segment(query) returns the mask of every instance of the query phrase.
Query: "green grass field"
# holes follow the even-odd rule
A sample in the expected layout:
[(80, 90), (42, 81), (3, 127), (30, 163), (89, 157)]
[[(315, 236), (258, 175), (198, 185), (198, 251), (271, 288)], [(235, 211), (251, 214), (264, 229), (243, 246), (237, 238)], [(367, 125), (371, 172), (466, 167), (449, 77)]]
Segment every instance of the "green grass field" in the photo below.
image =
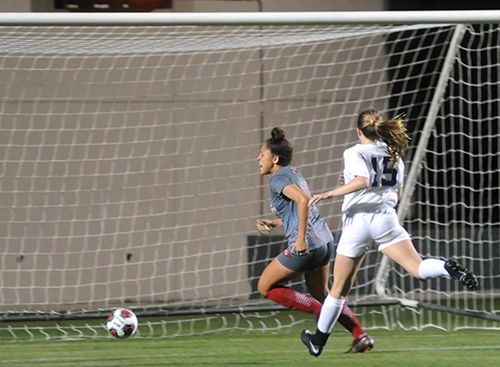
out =
[[(0, 341), (0, 366), (73, 366), (266, 366), (392, 366), (418, 366), (461, 367), (474, 366), (495, 367), (500, 365), (500, 331), (492, 330), (460, 330), (452, 333), (431, 328), (423, 331), (403, 331), (371, 330), (370, 334), (375, 338), (376, 344), (373, 350), (362, 354), (350, 355), (344, 354), (351, 344), (351, 335), (343, 331), (335, 331), (330, 339), (321, 356), (317, 358), (310, 356), (298, 337), (304, 325), (299, 325), (279, 332), (253, 332), (244, 334), (231, 332), (227, 335), (213, 335), (167, 338), (148, 338), (134, 337), (124, 340), (107, 338), (60, 341), (20, 341), (16, 342)], [(306, 327), (314, 329), (314, 322), (307, 322)]]

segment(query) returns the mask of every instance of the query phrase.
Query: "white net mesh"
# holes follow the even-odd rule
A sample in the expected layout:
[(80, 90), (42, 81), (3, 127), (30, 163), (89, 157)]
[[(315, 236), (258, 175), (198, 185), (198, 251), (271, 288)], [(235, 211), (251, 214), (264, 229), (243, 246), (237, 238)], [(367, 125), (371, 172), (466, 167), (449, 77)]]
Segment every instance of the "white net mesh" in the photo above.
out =
[[(427, 144), (420, 174), (415, 182), (415, 191), (405, 224), (413, 236), (413, 241), (422, 256), (438, 255), (447, 258), (455, 258), (477, 273), (481, 288), (476, 292), (469, 292), (453, 280), (442, 278), (422, 283), (414, 281), (399, 267), (394, 267), (390, 279), (390, 291), (399, 296), (421, 302), (476, 312), (486, 312), (497, 316), (500, 306), (497, 300), (500, 292), (500, 279), (497, 271), (500, 259), (499, 234), (500, 211), (499, 206), (499, 149), (500, 145), (498, 123), (499, 101), (498, 84), (499, 52), (499, 27), (489, 25), (467, 26), (453, 61), (453, 67), (430, 138)], [(491, 323), (481, 318), (470, 318), (462, 323), (455, 318), (447, 317), (434, 322), (445, 329), (463, 327), (491, 327)], [(419, 322), (423, 325), (429, 322), (428, 313), (420, 313)]]
[[(336, 186), (342, 167), (342, 151), (357, 141), (354, 128), (356, 113), (367, 107), (376, 107), (388, 117), (405, 111), (413, 141), (406, 160), (410, 165), (455, 26), (415, 25), (410, 26), (160, 27), (0, 27), (0, 151), (2, 156), (0, 198), (1, 242), (0, 306), (3, 312), (85, 312), (126, 305), (136, 310), (269, 305), (256, 291), (256, 282), (264, 266), (282, 247), (282, 232), (266, 238), (257, 234), (255, 219), (270, 215), (268, 178), (260, 179), (256, 158), (261, 144), (275, 125), (283, 127), (295, 150), (293, 164), (301, 169), (314, 193)], [(497, 29), (469, 29), (455, 64), (455, 73), (426, 154), (424, 170), (419, 177), (408, 224), (418, 250), (425, 255), (455, 256), (472, 267), (481, 279), (482, 291), (464, 296), (475, 302), (460, 307), (497, 312), (494, 300), (499, 281), (493, 270), (498, 267), (498, 156)], [(465, 293), (452, 282), (417, 284), (396, 267), (390, 274), (386, 293), (404, 298), (450, 302), (454, 295)], [(381, 256), (370, 250), (349, 300), (360, 301), (376, 299), (373, 280)], [(340, 233), (340, 200), (319, 208), (337, 237)], [(478, 59), (490, 61), (487, 71), (478, 65)]]

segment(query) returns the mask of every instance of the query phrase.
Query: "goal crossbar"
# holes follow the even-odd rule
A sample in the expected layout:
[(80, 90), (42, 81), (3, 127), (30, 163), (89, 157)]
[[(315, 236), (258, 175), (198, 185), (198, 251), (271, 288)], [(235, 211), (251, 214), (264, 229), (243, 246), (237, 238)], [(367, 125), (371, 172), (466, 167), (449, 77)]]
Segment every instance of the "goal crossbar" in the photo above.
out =
[(500, 10), (479, 10), (475, 11), (374, 11), (348, 12), (239, 12), (205, 13), (160, 12), (156, 13), (84, 13), (26, 13), (22, 12), (0, 13), (0, 26), (43, 25), (76, 26), (116, 26), (123, 25), (146, 26), (154, 26), (211, 25), (215, 26), (248, 25), (305, 25), (358, 24), (370, 25), (375, 24), (415, 24), (419, 23), (434, 24), (447, 23), (451, 24), (470, 23), (496, 23), (500, 21)]

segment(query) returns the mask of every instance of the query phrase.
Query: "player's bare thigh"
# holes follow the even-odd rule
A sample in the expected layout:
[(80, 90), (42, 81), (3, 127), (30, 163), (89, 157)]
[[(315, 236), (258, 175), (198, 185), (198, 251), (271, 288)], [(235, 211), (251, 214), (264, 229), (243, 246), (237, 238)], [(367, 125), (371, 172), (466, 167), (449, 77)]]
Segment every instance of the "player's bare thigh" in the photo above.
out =
[(420, 279), (418, 268), (422, 260), (420, 256), (416, 250), (411, 240), (404, 240), (394, 244), (387, 247), (382, 250), (382, 253), (386, 255), (401, 266), (412, 275)]
[(305, 272), (299, 272), (288, 269), (279, 262), (278, 258), (274, 258), (272, 262), (265, 268), (259, 280), (258, 285), (258, 289), (261, 294), (265, 295), (270, 290), (276, 286), (282, 283), (286, 282), (299, 276)]

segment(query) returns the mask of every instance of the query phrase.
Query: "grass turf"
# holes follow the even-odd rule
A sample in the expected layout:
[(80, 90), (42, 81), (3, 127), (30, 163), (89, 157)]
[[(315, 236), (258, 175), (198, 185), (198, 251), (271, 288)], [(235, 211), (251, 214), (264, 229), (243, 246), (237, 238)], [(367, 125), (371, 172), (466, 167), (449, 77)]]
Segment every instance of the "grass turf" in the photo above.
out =
[(451, 332), (429, 329), (422, 331), (397, 331), (375, 330), (370, 331), (376, 342), (374, 350), (365, 353), (352, 355), (343, 353), (350, 347), (351, 335), (345, 332), (334, 332), (320, 357), (316, 358), (309, 355), (299, 338), (301, 327), (295, 327), (281, 332), (271, 333), (251, 333), (244, 335), (212, 335), (169, 338), (132, 338), (124, 340), (114, 339), (91, 339), (68, 341), (0, 342), (0, 366), (49, 366), (53, 367), (76, 366), (257, 366), (304, 366), (308, 365), (327, 366), (406, 366), (437, 366), (441, 367), (498, 366), (500, 362), (500, 331), (490, 330), (462, 330)]

